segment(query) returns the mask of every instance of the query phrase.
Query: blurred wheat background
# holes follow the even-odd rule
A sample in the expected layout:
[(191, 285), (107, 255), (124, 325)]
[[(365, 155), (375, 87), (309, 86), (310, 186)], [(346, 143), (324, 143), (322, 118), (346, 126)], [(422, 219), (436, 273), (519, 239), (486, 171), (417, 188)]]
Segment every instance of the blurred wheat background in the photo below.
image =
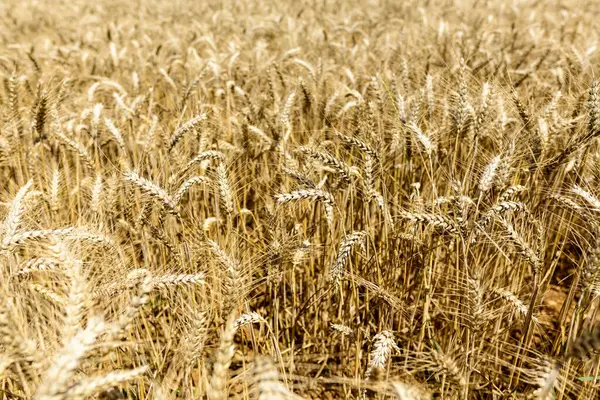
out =
[(573, 0), (292, 1), (5, 0), (0, 6), (0, 396), (9, 399), (396, 399), (598, 399), (600, 332), (597, 328), (600, 288), (600, 162), (599, 3)]

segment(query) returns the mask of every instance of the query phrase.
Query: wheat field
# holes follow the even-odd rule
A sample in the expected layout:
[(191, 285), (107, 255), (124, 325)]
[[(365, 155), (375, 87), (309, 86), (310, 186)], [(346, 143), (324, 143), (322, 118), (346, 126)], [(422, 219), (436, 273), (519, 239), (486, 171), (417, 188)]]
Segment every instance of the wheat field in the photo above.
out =
[(574, 0), (288, 1), (4, 0), (0, 10), (0, 399), (79, 399), (597, 399), (599, 394), (600, 212), (600, 54), (600, 3)]

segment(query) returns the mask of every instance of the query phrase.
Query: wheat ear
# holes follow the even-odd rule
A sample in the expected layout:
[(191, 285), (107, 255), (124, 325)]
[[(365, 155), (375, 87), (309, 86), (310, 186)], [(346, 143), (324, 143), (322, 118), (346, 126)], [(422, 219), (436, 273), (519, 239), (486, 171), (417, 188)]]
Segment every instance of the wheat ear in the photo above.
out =
[(382, 331), (373, 337), (373, 348), (370, 355), (371, 356), (365, 376), (365, 380), (370, 380), (374, 371), (379, 369), (383, 369), (390, 358), (392, 350), (400, 351), (396, 343), (393, 333), (389, 331)]
[(258, 393), (258, 400), (300, 400), (301, 398), (286, 388), (284, 384), (281, 382), (279, 374), (276, 367), (271, 358), (264, 356), (259, 356), (254, 359), (254, 366), (252, 371), (254, 384)]
[(206, 120), (207, 117), (206, 114), (200, 114), (185, 123), (177, 129), (171, 138), (168, 147), (168, 151), (171, 151), (175, 146), (182, 138), (186, 133), (196, 130), (201, 123)]
[(322, 163), (334, 169), (341, 177), (345, 181), (349, 183), (351, 181), (350, 176), (355, 174), (351, 168), (343, 162), (333, 156), (329, 154), (317, 151), (313, 149), (302, 146), (298, 149), (301, 152), (308, 155), (309, 157)]
[(346, 236), (341, 244), (335, 261), (331, 268), (329, 275), (329, 280), (337, 284), (340, 282), (342, 277), (344, 273), (344, 268), (347, 261), (354, 246), (358, 243), (362, 241), (366, 236), (366, 232), (362, 231), (357, 231), (359, 232), (354, 232)]
[(570, 344), (562, 359), (565, 361), (572, 359), (577, 359), (585, 361), (594, 358), (600, 350), (600, 325), (596, 325), (593, 329), (580, 335), (577, 339), (573, 340)]
[(219, 348), (217, 351), (216, 359), (213, 365), (213, 370), (208, 387), (207, 394), (209, 400), (223, 400), (228, 398), (227, 388), (229, 379), (229, 369), (234, 353), (235, 346), (233, 342), (236, 331), (235, 324), (235, 316), (231, 313), (228, 318), (225, 326), (221, 333)]
[(49, 248), (54, 254), (54, 258), (56, 258), (64, 268), (66, 273), (70, 280), (68, 299), (65, 309), (65, 314), (63, 336), (63, 343), (72, 338), (82, 327), (85, 314), (89, 305), (89, 292), (87, 283), (82, 270), (82, 261), (73, 258), (70, 252), (63, 242), (58, 242)]
[(186, 174), (192, 167), (206, 160), (217, 160), (221, 162), (225, 162), (226, 158), (222, 152), (215, 150), (208, 150), (202, 152), (197, 155), (190, 161), (186, 165), (179, 173), (179, 176)]
[(280, 194), (275, 196), (276, 201), (280, 204), (285, 204), (290, 202), (308, 199), (321, 201), (324, 205), (326, 216), (329, 226), (332, 226), (333, 222), (333, 217), (334, 203), (333, 196), (328, 192), (316, 189), (306, 189), (304, 190), (300, 190), (285, 194)]
[(16, 276), (20, 276), (30, 274), (34, 272), (48, 271), (52, 271), (56, 269), (61, 264), (57, 259), (48, 257), (37, 257), (21, 263), (14, 274)]
[(138, 275), (138, 290), (136, 295), (131, 298), (130, 302), (124, 311), (119, 317), (117, 321), (112, 324), (109, 339), (115, 339), (127, 328), (143, 306), (147, 303), (149, 299), (148, 295), (152, 290), (152, 275), (146, 270), (139, 270), (134, 272)]
[(126, 172), (124, 175), (125, 180), (132, 183), (136, 186), (144, 193), (150, 197), (158, 200), (164, 206), (169, 210), (173, 210), (175, 206), (173, 200), (169, 195), (165, 189), (147, 179), (140, 176), (134, 172)]
[(497, 170), (501, 160), (500, 156), (495, 156), (486, 167), (480, 179), (478, 189), (483, 193), (485, 193), (491, 189), (494, 184), (494, 178), (495, 180)]
[(10, 205), (9, 211), (3, 223), (4, 233), (3, 246), (6, 247), (10, 242), (13, 236), (15, 235), (20, 224), (21, 217), (24, 211), (22, 203), (33, 183), (31, 179), (23, 186), (19, 190)]
[(238, 261), (229, 256), (217, 243), (211, 240), (208, 240), (209, 248), (211, 252), (215, 255), (220, 264), (226, 269), (226, 277), (224, 287), (225, 297), (224, 312), (229, 314), (234, 307), (236, 296), (240, 290), (241, 280), (241, 266)]
[(226, 169), (224, 163), (220, 163), (217, 169), (217, 182), (219, 190), (220, 202), (222, 207), (228, 215), (233, 215), (234, 211), (234, 201), (233, 194)]
[(105, 325), (102, 319), (98, 317), (89, 318), (87, 327), (79, 332), (69, 340), (59, 352), (52, 365), (47, 371), (35, 395), (35, 400), (55, 400), (61, 398), (60, 394), (68, 390), (70, 381), (84, 356), (88, 353), (98, 337), (105, 329)]
[(78, 382), (65, 393), (65, 397), (69, 399), (85, 399), (95, 394), (102, 392), (126, 382), (137, 378), (149, 370), (148, 366), (143, 366), (135, 369), (110, 372), (102, 376), (86, 378)]
[(398, 400), (424, 400), (431, 399), (431, 395), (428, 395), (421, 390), (417, 387), (403, 382), (399, 382), (395, 381), (390, 383), (391, 390)]
[(183, 183), (180, 186), (173, 196), (172, 199), (175, 206), (179, 205), (182, 199), (189, 191), (193, 186), (203, 184), (208, 184), (212, 181), (206, 177), (202, 176), (196, 176), (187, 180)]

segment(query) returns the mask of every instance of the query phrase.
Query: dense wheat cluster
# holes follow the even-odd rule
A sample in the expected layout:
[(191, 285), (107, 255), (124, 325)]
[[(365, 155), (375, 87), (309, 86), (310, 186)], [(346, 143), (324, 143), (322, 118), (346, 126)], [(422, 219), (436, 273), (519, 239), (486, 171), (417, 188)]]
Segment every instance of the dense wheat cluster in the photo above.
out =
[(596, 328), (600, 291), (600, 107), (598, 3), (569, 0), (509, 1), (434, 0), (430, 1), (237, 1), (8, 0), (0, 4), (0, 396), (11, 399), (355, 399), (595, 399), (598, 395), (600, 329)]

